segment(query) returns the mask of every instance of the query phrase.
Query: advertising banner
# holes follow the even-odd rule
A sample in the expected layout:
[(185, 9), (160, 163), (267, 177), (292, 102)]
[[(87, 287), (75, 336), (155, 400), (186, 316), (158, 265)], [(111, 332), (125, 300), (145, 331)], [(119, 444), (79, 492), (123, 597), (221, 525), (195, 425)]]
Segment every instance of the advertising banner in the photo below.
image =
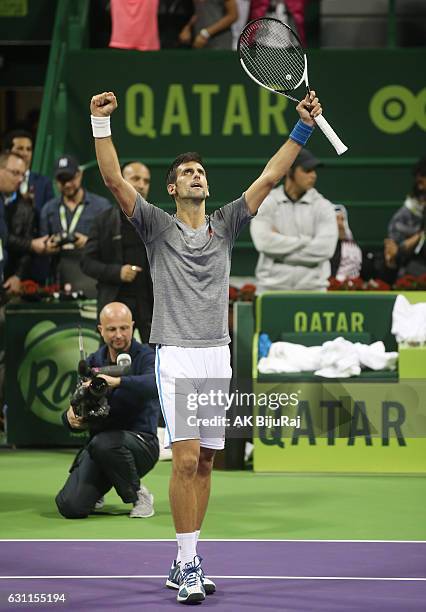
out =
[(45, 446), (68, 445), (79, 445), (85, 440), (87, 432), (73, 433), (64, 427), (61, 420), (61, 413), (68, 408), (70, 396), (74, 390), (77, 382), (77, 367), (79, 359), (78, 329), (81, 325), (86, 353), (91, 353), (99, 348), (99, 336), (96, 331), (96, 320), (86, 318), (83, 304), (74, 303), (13, 305), (8, 306), (6, 312), (6, 394), (7, 442), (18, 446), (35, 445)]
[(392, 383), (376, 382), (372, 383), (352, 382), (343, 379), (342, 382), (294, 383), (254, 383), (255, 406), (253, 411), (254, 471), (261, 472), (414, 473), (426, 473), (426, 381), (422, 380), (408, 380)]

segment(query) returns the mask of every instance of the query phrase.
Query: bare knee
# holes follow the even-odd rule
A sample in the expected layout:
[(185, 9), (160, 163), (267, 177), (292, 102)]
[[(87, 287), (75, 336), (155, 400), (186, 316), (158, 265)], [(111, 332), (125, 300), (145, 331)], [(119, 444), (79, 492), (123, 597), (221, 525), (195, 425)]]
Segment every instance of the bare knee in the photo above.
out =
[(173, 456), (173, 472), (182, 478), (189, 479), (194, 478), (197, 472), (198, 462), (198, 458), (196, 454), (190, 453), (180, 453), (177, 457)]

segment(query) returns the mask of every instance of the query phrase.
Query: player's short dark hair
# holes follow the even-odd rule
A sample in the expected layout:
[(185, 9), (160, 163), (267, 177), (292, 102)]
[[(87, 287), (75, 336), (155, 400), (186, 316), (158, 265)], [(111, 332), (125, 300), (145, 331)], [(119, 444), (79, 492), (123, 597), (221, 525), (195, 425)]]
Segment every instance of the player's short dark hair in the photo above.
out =
[(413, 169), (413, 173), (415, 177), (420, 176), (425, 177), (426, 175), (426, 156), (422, 158), (415, 164), (415, 165)]
[(166, 185), (172, 184), (176, 182), (177, 174), (177, 168), (182, 164), (190, 162), (198, 162), (204, 167), (203, 161), (199, 153), (195, 152), (185, 152), (187, 153), (180, 154), (172, 163), (167, 172), (166, 177)]
[(11, 150), (13, 146), (13, 140), (16, 138), (26, 138), (30, 140), (34, 147), (34, 139), (32, 134), (28, 131), (24, 129), (17, 129), (7, 133), (4, 137), (3, 141), (3, 146), (5, 150)]

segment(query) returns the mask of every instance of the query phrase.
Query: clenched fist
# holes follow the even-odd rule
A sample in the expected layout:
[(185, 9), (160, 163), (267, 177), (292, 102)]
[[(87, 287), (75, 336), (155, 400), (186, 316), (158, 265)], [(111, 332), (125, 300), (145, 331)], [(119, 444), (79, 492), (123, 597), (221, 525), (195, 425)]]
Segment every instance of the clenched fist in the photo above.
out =
[(93, 96), (91, 100), (90, 107), (91, 115), (99, 117), (106, 117), (111, 115), (118, 105), (117, 100), (113, 92), (103, 92), (103, 93)]
[(308, 125), (312, 126), (316, 125), (315, 124), (314, 118), (318, 117), (322, 112), (322, 108), (318, 98), (316, 96), (316, 92), (312, 90), (306, 96), (297, 106), (296, 109), (298, 112), (302, 121)]

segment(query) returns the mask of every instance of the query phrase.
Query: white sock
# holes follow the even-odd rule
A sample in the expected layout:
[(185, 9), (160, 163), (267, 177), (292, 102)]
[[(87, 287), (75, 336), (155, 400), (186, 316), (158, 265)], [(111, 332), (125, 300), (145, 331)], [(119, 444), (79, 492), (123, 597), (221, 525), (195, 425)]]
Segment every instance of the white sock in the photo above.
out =
[(188, 563), (193, 563), (193, 560), (196, 555), (196, 532), (192, 532), (190, 533), (177, 533), (176, 536), (177, 540), (178, 548), (177, 562), (180, 562), (182, 567)]
[(197, 545), (199, 538), (200, 534), (200, 530), (196, 530), (195, 532), (196, 536), (196, 545)]

